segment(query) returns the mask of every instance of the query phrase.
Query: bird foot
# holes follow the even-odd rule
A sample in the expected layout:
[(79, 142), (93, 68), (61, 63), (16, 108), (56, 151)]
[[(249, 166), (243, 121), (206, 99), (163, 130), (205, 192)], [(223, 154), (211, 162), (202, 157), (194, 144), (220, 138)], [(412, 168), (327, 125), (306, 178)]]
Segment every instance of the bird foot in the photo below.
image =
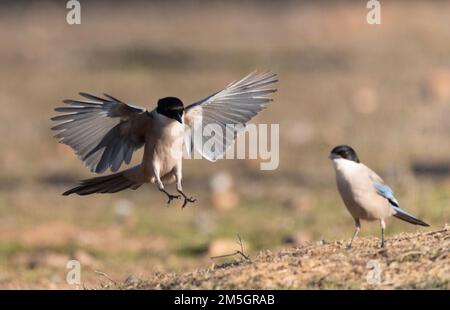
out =
[(178, 199), (182, 197), (179, 195), (173, 195), (168, 192), (163, 188), (160, 188), (160, 191), (164, 193), (167, 197), (168, 199), (167, 204), (169, 205), (173, 199)]
[(184, 197), (184, 204), (183, 202), (182, 208), (186, 208), (184, 207), (188, 204), (186, 203), (194, 203), (198, 200), (192, 197)]
[(186, 208), (184, 207), (189, 203), (194, 203), (198, 200), (192, 197), (188, 197), (183, 191), (179, 190), (177, 191), (183, 196), (184, 200), (182, 207), (182, 208)]
[(179, 195), (175, 195), (167, 194), (168, 199), (167, 204), (170, 204), (173, 199), (179, 199), (182, 197)]

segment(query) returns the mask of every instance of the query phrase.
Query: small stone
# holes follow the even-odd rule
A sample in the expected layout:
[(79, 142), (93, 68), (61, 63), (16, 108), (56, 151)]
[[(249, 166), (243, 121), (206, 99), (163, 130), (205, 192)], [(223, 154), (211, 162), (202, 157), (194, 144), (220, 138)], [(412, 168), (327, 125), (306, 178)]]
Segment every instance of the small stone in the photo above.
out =
[(285, 243), (296, 245), (296, 246), (301, 245), (312, 240), (312, 238), (310, 234), (306, 232), (302, 231), (299, 231), (292, 234), (285, 239)]

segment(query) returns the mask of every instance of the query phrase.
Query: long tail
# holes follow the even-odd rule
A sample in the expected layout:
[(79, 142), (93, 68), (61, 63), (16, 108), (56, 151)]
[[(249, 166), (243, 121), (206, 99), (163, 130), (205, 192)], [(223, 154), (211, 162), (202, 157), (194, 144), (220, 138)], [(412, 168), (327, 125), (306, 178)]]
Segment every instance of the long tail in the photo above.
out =
[(63, 193), (64, 197), (65, 196), (75, 193), (79, 195), (87, 195), (95, 193), (113, 193), (118, 192), (124, 190), (128, 188), (135, 190), (141, 186), (144, 182), (132, 180), (136, 178), (130, 178), (130, 172), (136, 172), (132, 170), (137, 170), (138, 166), (131, 169), (105, 176), (96, 177), (80, 181), (80, 185), (69, 190)]
[(396, 217), (404, 221), (408, 222), (412, 224), (424, 226), (430, 226), (430, 225), (417, 218), (416, 217), (401, 209), (393, 206), (396, 212), (394, 215)]

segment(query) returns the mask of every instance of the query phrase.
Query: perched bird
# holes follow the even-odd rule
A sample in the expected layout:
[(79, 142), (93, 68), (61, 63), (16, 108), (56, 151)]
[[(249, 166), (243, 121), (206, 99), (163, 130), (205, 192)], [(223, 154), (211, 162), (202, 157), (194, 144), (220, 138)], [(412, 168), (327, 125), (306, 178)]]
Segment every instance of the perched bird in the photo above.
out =
[[(180, 99), (173, 97), (166, 97), (159, 100), (155, 109), (148, 111), (141, 107), (128, 104), (107, 94), (102, 98), (84, 93), (79, 94), (87, 100), (63, 100), (68, 106), (55, 108), (55, 111), (63, 113), (51, 119), (60, 123), (51, 128), (56, 132), (55, 137), (59, 138), (59, 142), (70, 146), (92, 172), (101, 173), (109, 169), (113, 172), (118, 171), (123, 162), (129, 164), (134, 151), (144, 146), (144, 153), (141, 164), (113, 174), (82, 180), (79, 185), (63, 193), (63, 195), (77, 194), (86, 195), (97, 193), (114, 193), (129, 188), (135, 190), (145, 183), (156, 183), (158, 189), (168, 196), (168, 203), (183, 196), (184, 200), (183, 207), (189, 202), (194, 203), (195, 199), (186, 195), (182, 190), (182, 169), (183, 145), (190, 151), (194, 149), (206, 159), (213, 161), (223, 156), (227, 148), (234, 143), (239, 127), (227, 126), (240, 124), (244, 125), (267, 105), (276, 89), (270, 88), (277, 82), (276, 74), (268, 72), (263, 73), (253, 72), (242, 79), (232, 83), (222, 90), (185, 107)], [(224, 132), (215, 132), (215, 139), (219, 146), (212, 151), (196, 143), (192, 143), (195, 127), (213, 124)], [(170, 194), (163, 185), (175, 182), (179, 195)]]
[(428, 224), (405, 211), (401, 209), (398, 201), (394, 196), (393, 192), (389, 186), (385, 184), (381, 177), (369, 168), (360, 162), (356, 153), (350, 146), (340, 145), (332, 149), (329, 157), (332, 161), (335, 170), (337, 187), (342, 199), (348, 210), (354, 219), (356, 228), (348, 247), (351, 247), (353, 241), (361, 229), (360, 220), (374, 221), (376, 220), (380, 221), (381, 229), (381, 248), (385, 245), (384, 239), (385, 221), (388, 217), (393, 216), (405, 221), (416, 225), (429, 226)]

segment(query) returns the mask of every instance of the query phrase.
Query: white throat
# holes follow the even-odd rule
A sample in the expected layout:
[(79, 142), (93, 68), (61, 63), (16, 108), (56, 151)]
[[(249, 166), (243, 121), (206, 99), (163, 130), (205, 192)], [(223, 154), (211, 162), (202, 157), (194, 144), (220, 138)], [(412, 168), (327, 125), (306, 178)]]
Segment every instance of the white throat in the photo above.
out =
[(340, 172), (345, 174), (359, 168), (360, 167), (360, 163), (354, 162), (354, 161), (342, 158), (334, 158), (333, 160), (332, 158), (333, 165), (336, 171), (336, 172)]

